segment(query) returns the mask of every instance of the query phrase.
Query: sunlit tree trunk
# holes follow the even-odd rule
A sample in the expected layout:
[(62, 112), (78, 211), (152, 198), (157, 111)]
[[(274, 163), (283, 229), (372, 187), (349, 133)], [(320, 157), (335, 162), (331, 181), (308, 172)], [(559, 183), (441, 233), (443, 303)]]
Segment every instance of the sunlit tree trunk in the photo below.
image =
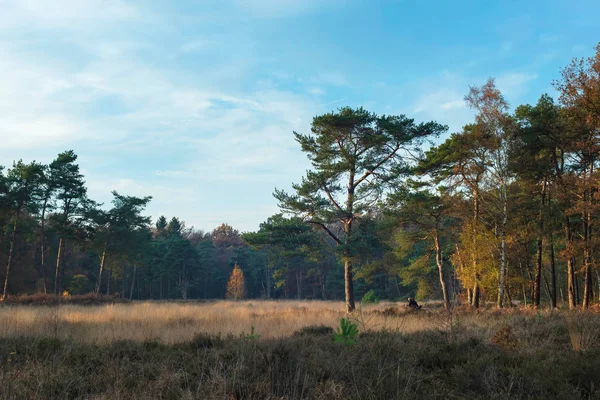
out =
[(448, 294), (444, 277), (443, 268), (443, 257), (439, 239), (438, 229), (436, 228), (434, 232), (434, 237), (436, 257), (436, 263), (438, 268), (439, 278), (441, 288), (442, 292), (442, 296), (444, 304), (444, 308), (448, 310), (450, 306)]
[(546, 182), (544, 181), (542, 185), (542, 189), (540, 202), (540, 206), (538, 218), (538, 228), (537, 251), (536, 269), (534, 279), (534, 295), (533, 304), (534, 308), (538, 308), (540, 306), (541, 292), (541, 279), (542, 273), (543, 251), (544, 225), (544, 214), (546, 194)]
[[(354, 195), (355, 185), (354, 166), (350, 172), (348, 187), (347, 201), (346, 205), (347, 219), (344, 225), (345, 240), (344, 242), (347, 247), (351, 239), (354, 207)], [(345, 296), (347, 312), (349, 313), (355, 311), (355, 306), (353, 284), (353, 276), (352, 263), (350, 259), (349, 251), (346, 247), (344, 257)]]
[(479, 308), (480, 302), (480, 291), (479, 282), (480, 278), (478, 270), (477, 255), (477, 242), (479, 214), (479, 203), (478, 190), (474, 190), (473, 193), (474, 210), (473, 221), (473, 240), (472, 261), (473, 263), (475, 283), (473, 288), (471, 301), (471, 305), (476, 308)]
[(582, 307), (585, 310), (589, 308), (591, 298), (593, 289), (592, 282), (592, 260), (591, 237), (592, 230), (591, 221), (591, 213), (592, 197), (591, 182), (594, 173), (593, 168), (593, 162), (590, 162), (589, 177), (584, 176), (584, 212), (582, 216), (583, 222), (584, 246), (583, 258), (584, 268), (584, 287)]
[(56, 266), (55, 271), (54, 288), (54, 292), (56, 296), (61, 294), (60, 279), (60, 275), (62, 255), (64, 243), (64, 239), (61, 237), (59, 240), (59, 244), (57, 252)]
[(506, 227), (508, 218), (506, 185), (503, 180), (501, 188), (502, 205), (503, 211), (502, 215), (501, 236), (501, 265), (499, 277), (499, 286), (497, 304), (498, 309), (503, 307), (503, 303), (505, 288), (506, 266)]
[(99, 270), (99, 273), (95, 291), (97, 295), (98, 294), (100, 293), (101, 284), (102, 280), (102, 276), (105, 264), (107, 252), (108, 242), (108, 237), (107, 237), (104, 243), (103, 248)]
[(577, 299), (575, 275), (575, 270), (574, 272), (575, 265), (575, 261), (573, 255), (573, 242), (571, 229), (570, 218), (566, 215), (565, 222), (565, 235), (566, 239), (567, 261), (567, 282), (569, 309), (574, 309), (577, 305)]
[(45, 226), (45, 217), (47, 206), (48, 201), (48, 197), (46, 197), (43, 204), (41, 218), (41, 230), (40, 234), (41, 236), (40, 240), (41, 244), (41, 271), (43, 286), (43, 291), (45, 295), (47, 292), (47, 288), (46, 265), (46, 249)]
[(13, 227), (11, 234), (9, 253), (7, 262), (6, 273), (3, 288), (3, 292), (0, 300), (4, 301), (8, 293), (8, 284), (11, 267), (14, 255), (14, 251), (17, 233), (19, 219), (20, 215), (20, 211), (23, 206), (21, 202), (18, 207), (14, 220)]

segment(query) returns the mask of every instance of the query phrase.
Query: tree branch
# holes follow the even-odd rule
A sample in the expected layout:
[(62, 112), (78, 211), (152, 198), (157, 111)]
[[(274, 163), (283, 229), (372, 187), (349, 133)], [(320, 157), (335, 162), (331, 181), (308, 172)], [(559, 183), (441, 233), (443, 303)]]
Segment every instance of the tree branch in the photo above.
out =
[(344, 212), (344, 211), (335, 200), (331, 194), (331, 192), (324, 183), (322, 186), (322, 188), (325, 192), (327, 195), (327, 196), (332, 203), (339, 211)]
[(319, 226), (327, 232), (338, 244), (342, 244), (342, 242), (326, 225), (320, 222), (314, 221), (309, 221), (311, 220), (305, 222)]
[(364, 175), (353, 184), (353, 189), (355, 188), (361, 183), (376, 170), (395, 155), (401, 146), (399, 144), (392, 150), (393, 151), (389, 154), (372, 168), (368, 171), (364, 173)]

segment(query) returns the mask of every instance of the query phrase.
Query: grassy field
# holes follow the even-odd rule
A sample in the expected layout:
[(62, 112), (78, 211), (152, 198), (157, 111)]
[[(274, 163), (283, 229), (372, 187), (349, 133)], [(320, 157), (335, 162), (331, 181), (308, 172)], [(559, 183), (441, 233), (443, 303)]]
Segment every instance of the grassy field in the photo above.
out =
[[(51, 306), (24, 306), (14, 305), (0, 308), (0, 337), (55, 337), (61, 339), (72, 339), (78, 342), (100, 344), (122, 340), (143, 341), (156, 340), (167, 344), (187, 342), (200, 333), (238, 336), (254, 328), (261, 340), (289, 337), (296, 331), (306, 326), (325, 325), (333, 328), (338, 326), (341, 318), (345, 316), (345, 307), (342, 302), (277, 301), (239, 302), (220, 301), (203, 303), (147, 302), (125, 304), (110, 304), (94, 306), (71, 305)], [(361, 307), (356, 317), (362, 331), (383, 329), (407, 333), (433, 329), (444, 323), (445, 315), (439, 312), (439, 305), (433, 304), (435, 312), (410, 313), (408, 307), (396, 304), (382, 303)]]
[(0, 399), (68, 398), (120, 399), (139, 398), (291, 399), (302, 398), (342, 399), (437, 398), (600, 398), (600, 314), (559, 311), (511, 309), (502, 311), (458, 309), (449, 314), (437, 304), (427, 304), (422, 311), (412, 312), (402, 304), (386, 303), (361, 307), (349, 320), (359, 328), (360, 335), (344, 343), (334, 340), (333, 330), (345, 316), (343, 303), (298, 301), (282, 302), (222, 302), (201, 303), (134, 302), (129, 304), (40, 306), (3, 305), (0, 311)]

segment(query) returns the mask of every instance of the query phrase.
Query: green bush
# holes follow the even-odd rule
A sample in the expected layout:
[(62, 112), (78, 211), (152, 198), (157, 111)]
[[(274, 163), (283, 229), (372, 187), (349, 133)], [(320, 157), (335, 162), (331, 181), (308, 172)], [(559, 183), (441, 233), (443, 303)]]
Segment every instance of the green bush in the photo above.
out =
[(381, 301), (379, 297), (373, 289), (371, 289), (366, 293), (364, 294), (361, 300), (362, 305), (363, 304), (377, 304)]
[(87, 276), (80, 274), (75, 274), (71, 279), (67, 287), (68, 293), (72, 295), (80, 295), (84, 293), (86, 289), (88, 284), (88, 280)]
[(340, 327), (337, 328), (334, 334), (334, 339), (337, 343), (341, 343), (344, 345), (350, 345), (354, 344), (359, 333), (358, 325), (350, 320), (345, 318), (341, 318), (340, 323)]

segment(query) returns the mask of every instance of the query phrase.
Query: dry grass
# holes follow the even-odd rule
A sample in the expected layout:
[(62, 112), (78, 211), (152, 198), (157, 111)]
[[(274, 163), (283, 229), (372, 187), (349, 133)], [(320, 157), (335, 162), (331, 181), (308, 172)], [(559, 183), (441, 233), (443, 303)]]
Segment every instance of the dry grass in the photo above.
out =
[[(5, 305), (0, 307), (0, 338), (33, 337), (52, 337), (60, 339), (71, 339), (81, 343), (103, 344), (123, 340), (140, 342), (154, 340), (167, 344), (188, 342), (201, 333), (212, 335), (237, 336), (250, 333), (251, 329), (263, 340), (291, 337), (294, 332), (308, 326), (324, 325), (334, 328), (339, 326), (340, 318), (346, 316), (344, 304), (340, 302), (306, 301), (218, 301), (214, 302), (140, 302), (86, 306), (71, 304), (57, 306), (19, 305)], [(550, 340), (567, 329), (566, 321), (573, 321), (573, 316), (566, 312), (546, 312), (538, 313), (531, 310), (514, 309), (477, 311), (462, 309), (448, 315), (437, 303), (428, 303), (423, 311), (414, 312), (403, 304), (383, 302), (376, 305), (361, 306), (351, 318), (357, 323), (361, 332), (386, 330), (405, 334), (426, 331), (440, 331), (445, 333), (449, 342), (456, 336), (468, 331), (482, 340), (487, 340), (507, 325), (513, 327), (513, 332), (523, 343), (535, 345), (541, 340)], [(600, 316), (591, 313), (586, 322), (586, 332), (591, 329), (587, 325), (600, 325)], [(530, 339), (529, 329), (543, 330), (537, 338)]]
[[(127, 304), (111, 304), (91, 306), (74, 305), (48, 306), (29, 306), (9, 305), (0, 307), (0, 337), (29, 337), (48, 336), (62, 339), (71, 338), (79, 342), (100, 344), (123, 340), (143, 341), (158, 340), (164, 343), (177, 343), (189, 341), (199, 333), (230, 335), (238, 336), (250, 332), (252, 325), (261, 339), (271, 339), (289, 337), (296, 331), (307, 326), (322, 325), (337, 327), (341, 317), (346, 316), (342, 302), (302, 301), (247, 301), (241, 302), (219, 301), (220, 302), (192, 303), (138, 302)], [(361, 307), (355, 317), (362, 331), (383, 329), (408, 333), (435, 328), (440, 323), (434, 318), (427, 318), (425, 312), (418, 315), (402, 305), (383, 303)], [(397, 311), (392, 315), (383, 311), (392, 307)]]
[[(0, 381), (0, 399), (126, 398), (281, 399), (492, 398), (600, 398), (600, 343), (595, 339), (600, 329), (600, 314), (562, 311), (537, 311), (524, 309), (484, 310), (457, 309), (448, 314), (437, 304), (426, 304), (423, 311), (413, 312), (402, 304), (385, 303), (363, 307), (351, 317), (362, 331), (350, 345), (336, 342), (330, 327), (337, 327), (341, 317), (346, 317), (342, 302), (274, 301), (248, 302), (176, 303), (147, 302), (86, 306), (78, 305), (44, 306), (0, 305)], [(249, 335), (252, 325), (260, 338)]]

